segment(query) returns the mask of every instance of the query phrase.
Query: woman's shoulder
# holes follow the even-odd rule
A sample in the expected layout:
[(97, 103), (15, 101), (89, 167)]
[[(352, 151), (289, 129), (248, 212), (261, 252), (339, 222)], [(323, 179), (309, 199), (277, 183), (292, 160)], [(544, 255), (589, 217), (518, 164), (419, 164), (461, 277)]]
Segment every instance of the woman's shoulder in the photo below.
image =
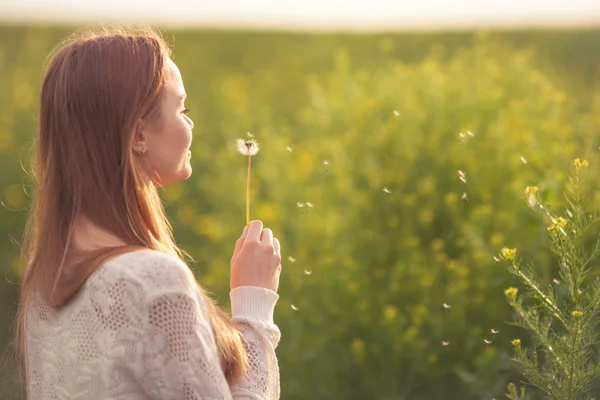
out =
[(149, 249), (129, 252), (117, 256), (105, 262), (101, 269), (102, 279), (110, 281), (118, 280), (124, 283), (137, 286), (145, 291), (146, 296), (175, 291), (194, 293), (197, 289), (195, 278), (189, 266), (178, 257), (158, 251)]

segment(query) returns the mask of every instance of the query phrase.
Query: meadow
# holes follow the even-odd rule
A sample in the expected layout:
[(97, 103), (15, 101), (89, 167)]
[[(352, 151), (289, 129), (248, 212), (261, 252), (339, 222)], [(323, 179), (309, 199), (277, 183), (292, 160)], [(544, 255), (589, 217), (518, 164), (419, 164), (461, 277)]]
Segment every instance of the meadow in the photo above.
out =
[[(589, 186), (594, 204), (600, 204), (600, 156), (600, 30), (570, 31), (453, 32), (361, 35), (207, 31), (165, 31), (185, 83), (191, 118), (195, 121), (192, 178), (161, 191), (178, 243), (193, 256), (195, 276), (228, 308), (229, 263), (233, 245), (245, 225), (245, 158), (236, 153), (235, 140), (252, 133), (262, 149), (253, 159), (251, 216), (272, 228), (282, 245), (284, 262), (276, 320), (283, 334), (278, 353), (281, 371), (282, 399), (472, 400), (502, 398), (508, 383), (522, 380), (511, 343), (517, 337), (527, 344), (527, 333), (510, 323), (514, 316), (503, 291), (520, 283), (496, 257), (503, 247), (518, 248), (547, 285), (555, 279), (558, 267), (548, 248), (547, 222), (531, 211), (524, 190), (536, 184), (544, 201), (559, 208), (564, 202), (562, 192), (573, 158), (589, 159)], [(70, 29), (0, 26), (0, 272), (0, 349), (8, 345), (21, 267), (18, 244), (29, 202), (27, 168), (35, 129), (38, 97), (48, 53)], [(9, 364), (0, 371), (0, 398), (10, 400), (18, 398)]]

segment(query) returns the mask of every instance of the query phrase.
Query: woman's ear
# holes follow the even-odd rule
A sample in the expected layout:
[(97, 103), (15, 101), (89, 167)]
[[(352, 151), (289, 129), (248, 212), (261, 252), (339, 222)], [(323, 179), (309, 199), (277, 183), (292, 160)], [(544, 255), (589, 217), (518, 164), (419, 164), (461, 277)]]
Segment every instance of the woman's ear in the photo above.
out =
[(141, 153), (145, 153), (147, 150), (147, 124), (145, 120), (140, 120), (136, 126), (133, 136), (133, 148), (135, 152)]

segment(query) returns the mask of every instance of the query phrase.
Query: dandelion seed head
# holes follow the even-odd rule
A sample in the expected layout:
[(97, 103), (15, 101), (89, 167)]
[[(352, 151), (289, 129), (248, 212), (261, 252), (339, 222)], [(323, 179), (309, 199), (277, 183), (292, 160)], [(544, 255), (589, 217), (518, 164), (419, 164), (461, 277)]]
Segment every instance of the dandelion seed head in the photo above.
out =
[(330, 162), (328, 160), (324, 160), (323, 163), (324, 166), (328, 166)]
[(294, 257), (290, 256), (289, 255), (288, 259), (291, 263), (295, 263), (296, 261), (296, 259)]
[(298, 311), (298, 307), (296, 307), (296, 306), (292, 304), (291, 307), (294, 311)]
[(305, 207), (304, 206), (304, 204), (299, 202), (297, 204), (298, 209), (299, 208)]
[(390, 194), (391, 192), (391, 190), (386, 187), (384, 187), (383, 190), (383, 192)]
[(396, 110), (394, 110), (393, 113), (395, 116), (399, 116), (401, 114)]
[(293, 147), (287, 146), (286, 149), (288, 152), (292, 152), (293, 149), (291, 148)]
[(484, 343), (488, 345), (493, 343), (491, 342), (493, 341), (487, 340), (489, 339), (484, 339)]
[(442, 341), (441, 344), (443, 347), (446, 347), (450, 345), (450, 342), (448, 341)]
[(236, 143), (237, 151), (242, 155), (248, 156), (252, 156), (258, 153), (259, 149), (259, 146), (257, 141), (252, 139), (252, 140), (237, 139)]
[(308, 270), (304, 270), (304, 274), (307, 275), (311, 275), (312, 273), (312, 271)]
[(466, 192), (463, 192), (462, 196), (461, 194), (461, 199), (463, 200), (467, 200), (468, 202), (468, 196)]
[(309, 202), (306, 202), (305, 205), (310, 208), (313, 208), (313, 204)]
[(499, 330), (496, 330), (492, 328), (490, 332), (493, 334), (494, 334), (494, 335), (499, 333)]
[(452, 308), (450, 307), (452, 306), (446, 303), (443, 303), (443, 308), (448, 309)]

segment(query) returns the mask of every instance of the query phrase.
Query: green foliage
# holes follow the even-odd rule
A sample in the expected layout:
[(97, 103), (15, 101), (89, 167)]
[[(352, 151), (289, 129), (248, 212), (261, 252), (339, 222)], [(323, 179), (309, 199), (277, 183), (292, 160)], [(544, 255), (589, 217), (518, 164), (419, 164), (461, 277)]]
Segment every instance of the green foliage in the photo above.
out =
[[(197, 278), (227, 305), (229, 255), (244, 225), (246, 159), (235, 153), (235, 139), (252, 131), (262, 148), (252, 161), (252, 218), (261, 218), (282, 241), (284, 265), (276, 318), (283, 334), (278, 353), (281, 369), (283, 399), (485, 399), (502, 396), (508, 383), (520, 377), (510, 357), (510, 339), (524, 333), (505, 323), (511, 311), (501, 290), (517, 281), (492, 259), (502, 246), (519, 245), (520, 254), (539, 265), (540, 281), (550, 282), (555, 264), (546, 247), (546, 227), (518, 202), (524, 187), (537, 181), (546, 202), (559, 206), (565, 166), (577, 155), (595, 160), (600, 119), (600, 96), (591, 87), (600, 57), (590, 46), (598, 41), (599, 32), (554, 34), (522, 33), (475, 35), (471, 33), (359, 36), (176, 32), (173, 57), (181, 69), (189, 99), (190, 116), (194, 119), (193, 177), (162, 192), (179, 243), (194, 256)], [(0, 28), (0, 74), (10, 79), (0, 80), (0, 145), (4, 210), (0, 210), (1, 234), (18, 236), (22, 227), (22, 211), (28, 202), (19, 161), (27, 163), (28, 149), (35, 124), (36, 103), (46, 54), (67, 31), (50, 29)], [(20, 270), (16, 246), (4, 244), (8, 280), (15, 281)], [(16, 285), (5, 286), (4, 315), (11, 315)], [(528, 40), (538, 48), (537, 52), (522, 46)], [(591, 185), (600, 175), (590, 173)]]
[(530, 384), (540, 389), (553, 399), (560, 400), (589, 399), (592, 393), (593, 384), (600, 376), (600, 365), (598, 361), (597, 330), (600, 323), (600, 279), (589, 281), (588, 276), (592, 268), (592, 262), (600, 253), (600, 240), (598, 236), (590, 249), (586, 248), (586, 236), (598, 218), (588, 210), (583, 192), (585, 188), (583, 175), (588, 166), (588, 160), (575, 159), (565, 192), (566, 208), (564, 217), (557, 215), (546, 205), (538, 201), (538, 187), (527, 187), (528, 204), (547, 218), (551, 249), (558, 258), (560, 280), (555, 278), (554, 285), (542, 285), (533, 268), (523, 268), (514, 249), (503, 249), (500, 256), (510, 263), (509, 271), (519, 277), (528, 290), (528, 297), (532, 300), (528, 305), (515, 287), (505, 290), (507, 299), (516, 312), (518, 324), (532, 333), (533, 342), (529, 353), (521, 345), (520, 340), (513, 341), (516, 353), (516, 359), (524, 368), (524, 374)]
[(526, 390), (523, 386), (520, 391), (519, 391), (513, 383), (510, 383), (507, 388), (508, 394), (507, 392), (506, 397), (510, 400), (527, 400), (526, 394)]

